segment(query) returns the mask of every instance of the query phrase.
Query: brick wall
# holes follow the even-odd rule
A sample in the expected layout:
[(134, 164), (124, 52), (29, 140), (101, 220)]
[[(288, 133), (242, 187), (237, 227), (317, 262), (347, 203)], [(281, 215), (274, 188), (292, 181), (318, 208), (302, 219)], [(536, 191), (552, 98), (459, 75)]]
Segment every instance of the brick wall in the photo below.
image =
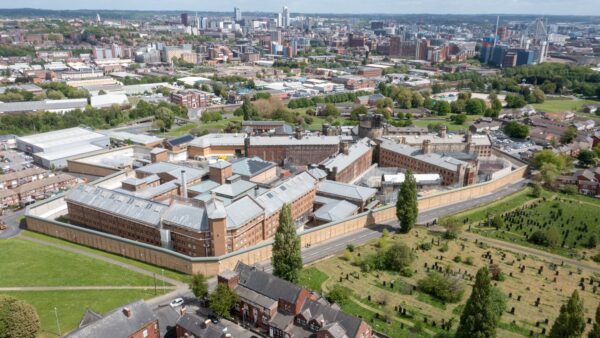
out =
[[(218, 257), (199, 257), (193, 258), (160, 248), (140, 243), (115, 236), (43, 218), (51, 209), (64, 202), (64, 198), (60, 196), (29, 207), (26, 214), (27, 224), (28, 229), (110, 252), (119, 254), (152, 264), (187, 273), (200, 273), (208, 275), (215, 275), (227, 269), (233, 269), (238, 261), (251, 264), (267, 261), (271, 258), (271, 248), (272, 240), (265, 241), (257, 245)], [(306, 244), (317, 244), (361, 229), (370, 225), (392, 221), (396, 218), (394, 206), (389, 206), (370, 212), (362, 213), (340, 222), (334, 222), (307, 230), (300, 234), (303, 248)], [(477, 184), (447, 192), (429, 196), (419, 199), (419, 210), (425, 210), (432, 209), (467, 200), (491, 193), (498, 189), (517, 181), (525, 176), (527, 167), (523, 166), (510, 174), (493, 181)]]

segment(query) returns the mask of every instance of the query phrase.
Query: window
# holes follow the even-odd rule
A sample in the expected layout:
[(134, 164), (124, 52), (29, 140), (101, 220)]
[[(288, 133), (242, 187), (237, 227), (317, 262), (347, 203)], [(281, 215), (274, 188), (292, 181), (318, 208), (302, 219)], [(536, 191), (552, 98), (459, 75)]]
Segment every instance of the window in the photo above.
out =
[(148, 331), (146, 328), (143, 332), (143, 337), (146, 338), (149, 336)]

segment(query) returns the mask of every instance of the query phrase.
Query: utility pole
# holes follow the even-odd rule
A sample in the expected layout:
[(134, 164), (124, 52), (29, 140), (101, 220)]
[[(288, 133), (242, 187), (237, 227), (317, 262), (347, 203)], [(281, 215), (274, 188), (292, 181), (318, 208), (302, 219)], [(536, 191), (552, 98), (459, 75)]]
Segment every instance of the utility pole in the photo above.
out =
[(153, 273), (154, 281), (154, 292), (156, 296), (157, 294), (157, 288), (156, 275), (157, 274)]
[(57, 312), (57, 307), (54, 307), (54, 312), (57, 326), (58, 330), (58, 335), (61, 336), (62, 336), (59, 320)]
[(165, 286), (164, 273), (164, 269), (161, 269), (162, 280), (163, 286), (163, 295), (165, 292)]

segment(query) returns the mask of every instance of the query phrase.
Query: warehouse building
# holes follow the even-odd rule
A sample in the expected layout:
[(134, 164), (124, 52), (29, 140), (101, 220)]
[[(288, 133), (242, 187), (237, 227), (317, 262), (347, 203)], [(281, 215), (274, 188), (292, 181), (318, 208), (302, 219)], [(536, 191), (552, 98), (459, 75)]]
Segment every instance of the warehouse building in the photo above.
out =
[(34, 162), (46, 168), (55, 168), (59, 169), (67, 166), (67, 159), (71, 157), (83, 155), (107, 148), (110, 144), (110, 137), (84, 128), (76, 127), (67, 129), (32, 135), (17, 138), (17, 148), (27, 154), (32, 155)]

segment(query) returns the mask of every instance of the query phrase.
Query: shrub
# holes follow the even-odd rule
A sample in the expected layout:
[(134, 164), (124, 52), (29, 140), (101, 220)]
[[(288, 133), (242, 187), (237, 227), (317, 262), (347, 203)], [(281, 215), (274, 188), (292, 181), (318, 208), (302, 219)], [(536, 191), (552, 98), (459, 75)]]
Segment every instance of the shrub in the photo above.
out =
[(355, 248), (355, 245), (351, 243), (349, 243), (346, 248), (348, 251), (353, 252), (354, 252)]
[(464, 261), (465, 264), (469, 265), (473, 265), (474, 261), (473, 263), (473, 257), (469, 256), (470, 257), (466, 257), (466, 259)]
[(541, 197), (542, 193), (542, 188), (540, 184), (538, 183), (534, 183), (532, 187), (532, 191), (531, 195), (536, 198), (537, 198)]
[(342, 259), (348, 262), (350, 262), (352, 259), (352, 254), (349, 250), (345, 250), (343, 254)]
[(352, 291), (348, 288), (338, 284), (336, 284), (327, 295), (326, 298), (329, 302), (335, 303), (339, 305), (342, 305), (346, 303), (349, 299), (352, 293)]
[(445, 276), (437, 272), (429, 272), (426, 277), (417, 282), (419, 290), (443, 301), (452, 303), (460, 301), (464, 293), (464, 286), (459, 279), (449, 276)]
[(561, 237), (560, 231), (554, 227), (552, 227), (546, 231), (547, 230), (538, 230), (531, 234), (528, 241), (534, 244), (548, 247), (553, 248), (557, 247), (560, 243)]
[(454, 257), (453, 260), (453, 261), (457, 263), (461, 263), (462, 259), (460, 255), (458, 255)]
[(597, 254), (591, 257), (592, 260), (597, 263), (600, 263), (600, 253), (598, 254)]
[(414, 259), (414, 255), (409, 247), (403, 244), (397, 243), (392, 246), (386, 251), (385, 256), (385, 265), (388, 270), (396, 271), (400, 271), (404, 268), (410, 265)]
[(439, 249), (440, 252), (447, 252), (449, 249), (448, 243), (446, 242), (445, 241)]
[(419, 245), (419, 248), (424, 251), (427, 251), (431, 249), (432, 248), (432, 244), (429, 242), (425, 242), (427, 243), (423, 243)]
[(400, 271), (400, 275), (404, 277), (412, 277), (414, 273), (412, 269), (409, 267), (405, 267)]
[(597, 244), (597, 238), (596, 234), (593, 234), (589, 236), (586, 244), (586, 247), (591, 249), (596, 248)]

